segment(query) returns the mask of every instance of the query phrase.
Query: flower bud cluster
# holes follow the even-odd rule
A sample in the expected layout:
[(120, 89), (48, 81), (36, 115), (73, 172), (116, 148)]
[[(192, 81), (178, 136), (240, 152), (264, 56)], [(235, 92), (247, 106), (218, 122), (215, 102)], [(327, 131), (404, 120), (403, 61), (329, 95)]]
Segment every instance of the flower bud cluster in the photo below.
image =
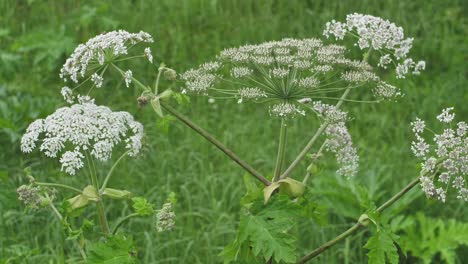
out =
[(158, 232), (162, 232), (172, 230), (175, 226), (175, 214), (173, 210), (173, 206), (172, 202), (166, 202), (165, 204), (164, 202), (162, 209), (157, 212), (156, 217), (156, 228)]
[(464, 201), (468, 201), (468, 190), (466, 186), (465, 178), (468, 173), (468, 127), (467, 123), (463, 121), (453, 124), (455, 116), (452, 106), (443, 110), (441, 114), (436, 117), (443, 124), (447, 126), (440, 134), (434, 134), (431, 144), (427, 143), (423, 135), (426, 125), (424, 121), (418, 118), (411, 123), (412, 129), (416, 136), (416, 140), (412, 142), (411, 149), (415, 156), (422, 159), (422, 168), (420, 180), (422, 189), (428, 197), (433, 197), (445, 203), (448, 189), (452, 188), (457, 191), (457, 198)]
[(41, 191), (40, 187), (36, 187), (29, 185), (22, 185), (18, 188), (17, 189), (18, 199), (24, 203), (27, 206), (33, 209), (37, 209), (41, 206), (43, 202), (43, 198), (41, 197), (40, 192)]

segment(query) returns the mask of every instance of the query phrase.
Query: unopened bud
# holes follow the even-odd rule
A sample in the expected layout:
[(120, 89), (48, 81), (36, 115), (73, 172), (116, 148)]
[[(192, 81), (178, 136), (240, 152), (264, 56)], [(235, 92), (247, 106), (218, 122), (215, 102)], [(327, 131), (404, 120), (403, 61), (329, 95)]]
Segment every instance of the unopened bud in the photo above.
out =
[(176, 80), (177, 74), (175, 70), (168, 68), (166, 68), (164, 72), (164, 77), (168, 80)]
[(148, 104), (150, 100), (151, 99), (147, 96), (141, 96), (137, 98), (138, 105), (141, 107), (142, 107)]

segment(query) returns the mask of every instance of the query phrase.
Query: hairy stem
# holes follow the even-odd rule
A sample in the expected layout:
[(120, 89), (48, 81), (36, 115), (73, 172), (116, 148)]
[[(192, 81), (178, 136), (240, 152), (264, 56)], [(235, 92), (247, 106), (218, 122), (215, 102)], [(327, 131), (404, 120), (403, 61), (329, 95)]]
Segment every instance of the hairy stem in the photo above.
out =
[(287, 128), (287, 124), (285, 119), (283, 118), (281, 121), (280, 135), (279, 138), (278, 151), (275, 169), (274, 174), (274, 180), (272, 181), (278, 181), (281, 173), (283, 162), (284, 164), (284, 158), (286, 142)]
[[(313, 146), (319, 137), (325, 130), (329, 124), (326, 120), (319, 128), (304, 148), (296, 158), (286, 170), (280, 177), (280, 179), (283, 179), (289, 176), (289, 175), (294, 169), (303, 159)], [(348, 87), (343, 94), (338, 102), (335, 107), (338, 108), (341, 106), (348, 95), (350, 91), (350, 88)]]
[(71, 190), (73, 191), (81, 194), (82, 192), (82, 190), (80, 190), (74, 187), (63, 184), (53, 183), (39, 182), (35, 182), (33, 183), (39, 186), (53, 187), (57, 187), (66, 189)]
[[(296, 264), (300, 264), (305, 263), (324, 252), (329, 248), (346, 238), (352, 235), (362, 227), (365, 227), (360, 223), (358, 222), (351, 227), (347, 230), (333, 239), (325, 243), (308, 254), (299, 260)], [(377, 212), (381, 212), (390, 206), (398, 200), (405, 194), (415, 186), (419, 183), (419, 177), (417, 177), (401, 190), (377, 209)]]
[(161, 106), (166, 110), (177, 118), (186, 125), (192, 129), (214, 145), (229, 157), (253, 176), (263, 183), (264, 185), (268, 186), (271, 182), (267, 179), (261, 174), (241, 159), (233, 152), (219, 141), (206, 131), (200, 127), (178, 112), (173, 108), (167, 104), (161, 101)]
[(117, 231), (123, 223), (127, 221), (131, 218), (134, 217), (139, 216), (139, 214), (137, 213), (133, 213), (131, 214), (126, 216), (120, 219), (117, 223), (112, 230), (112, 234), (115, 235)]

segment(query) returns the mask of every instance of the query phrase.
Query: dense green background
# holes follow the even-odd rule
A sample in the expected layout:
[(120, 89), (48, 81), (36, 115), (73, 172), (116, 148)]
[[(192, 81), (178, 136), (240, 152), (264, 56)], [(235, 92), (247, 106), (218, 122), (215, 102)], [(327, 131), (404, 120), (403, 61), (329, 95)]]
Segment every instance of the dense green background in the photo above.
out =
[[(346, 14), (354, 12), (367, 13), (389, 19), (404, 27), (407, 35), (415, 38), (412, 57), (426, 59), (428, 69), (420, 76), (394, 82), (404, 90), (406, 96), (397, 103), (363, 104), (346, 104), (354, 118), (350, 130), (361, 157), (360, 173), (353, 181), (368, 187), (372, 196), (379, 204), (416, 176), (418, 169), (409, 149), (411, 134), (408, 124), (416, 116), (431, 120), (444, 107), (455, 106), (459, 119), (468, 117), (468, 94), (466, 90), (467, 29), (466, 20), (466, 1), (369, 1), (324, 0), (320, 1), (260, 1), (256, 0), (232, 1), (201, 0), (183, 1), (166, 0), (150, 1), (20, 1), (0, 0), (0, 260), (15, 259), (18, 263), (61, 263), (69, 254), (70, 242), (63, 243), (64, 235), (58, 222), (46, 211), (28, 213), (16, 199), (15, 188), (25, 182), (23, 168), (31, 166), (35, 176), (44, 181), (60, 181), (83, 187), (84, 176), (68, 177), (57, 171), (57, 163), (39, 154), (24, 155), (19, 152), (19, 139), (29, 123), (36, 118), (44, 117), (63, 104), (59, 92), (62, 84), (58, 77), (58, 70), (76, 45), (101, 32), (117, 29), (149, 32), (155, 39), (152, 49), (156, 59), (181, 72), (213, 57), (222, 49), (232, 46), (290, 37), (313, 37), (321, 35), (324, 23), (334, 18), (343, 20)], [(133, 221), (129, 227), (140, 251), (139, 257), (146, 263), (218, 263), (222, 260), (217, 256), (224, 246), (233, 239), (240, 209), (239, 200), (245, 191), (242, 182), (243, 171), (213, 147), (178, 122), (171, 125), (168, 136), (156, 126), (155, 116), (150, 109), (137, 109), (135, 100), (137, 93), (116, 83), (102, 89), (97, 102), (133, 113), (146, 127), (147, 141), (144, 154), (135, 160), (126, 160), (119, 168), (112, 182), (113, 187), (122, 187), (149, 198), (159, 206), (170, 191), (176, 192), (179, 199), (176, 209), (178, 226), (174, 232), (157, 235), (149, 220)], [(181, 110), (211, 132), (265, 174), (272, 174), (279, 123), (260, 107), (252, 106), (239, 107), (235, 102), (219, 102), (207, 105), (205, 98), (192, 100), (191, 106)], [(299, 246), (304, 253), (341, 232), (359, 211), (359, 207), (348, 197), (343, 205), (328, 201), (330, 225), (322, 228), (311, 222), (300, 225), (303, 230)], [(467, 221), (467, 211), (460, 202), (450, 198), (446, 204), (428, 201), (419, 190), (411, 190), (411, 204), (400, 213), (412, 215), (422, 211), (428, 216)], [(366, 232), (361, 232), (358, 236), (334, 247), (320, 258), (317, 263), (363, 263), (367, 260), (362, 246), (365, 242)], [(297, 118), (290, 130), (287, 158), (290, 162), (318, 125), (315, 118)], [(116, 202), (107, 208), (112, 219), (129, 212), (128, 205)], [(141, 78), (154, 78), (155, 69), (146, 66), (134, 69)], [(335, 180), (334, 163), (324, 165), (321, 177)], [(458, 248), (458, 262), (468, 258), (467, 248)], [(325, 182), (316, 179), (310, 186), (326, 186)]]

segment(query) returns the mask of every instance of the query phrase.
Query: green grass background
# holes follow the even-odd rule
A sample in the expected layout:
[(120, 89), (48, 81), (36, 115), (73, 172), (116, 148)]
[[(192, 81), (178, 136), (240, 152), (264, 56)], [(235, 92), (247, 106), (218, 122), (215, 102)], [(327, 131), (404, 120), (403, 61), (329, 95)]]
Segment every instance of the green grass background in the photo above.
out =
[[(71, 242), (63, 243), (65, 236), (54, 216), (45, 211), (30, 214), (16, 199), (15, 188), (26, 182), (23, 169), (30, 166), (37, 178), (43, 181), (60, 181), (83, 187), (85, 176), (66, 177), (57, 169), (59, 164), (39, 154), (25, 155), (19, 151), (19, 140), (27, 125), (36, 118), (44, 117), (64, 104), (59, 93), (62, 83), (58, 78), (58, 71), (75, 46), (102, 32), (117, 29), (149, 32), (155, 39), (152, 49), (157, 62), (163, 62), (181, 72), (211, 59), (221, 50), (228, 47), (290, 37), (320, 37), (325, 22), (334, 19), (343, 20), (346, 14), (355, 12), (366, 13), (386, 18), (404, 27), (406, 35), (414, 37), (413, 57), (427, 60), (427, 70), (420, 76), (394, 82), (407, 94), (397, 103), (363, 104), (346, 104), (354, 118), (349, 127), (361, 159), (359, 176), (352, 180), (368, 187), (372, 196), (379, 204), (417, 175), (418, 169), (409, 149), (411, 138), (409, 122), (417, 116), (431, 121), (442, 108), (454, 105), (459, 119), (468, 118), (468, 96), (466, 92), (467, 28), (466, 21), (467, 1), (391, 1), (350, 1), (340, 0), (300, 1), (232, 0), (84, 1), (22, 1), (0, 0), (0, 260), (10, 259), (15, 263), (63, 263), (70, 255)], [(179, 123), (173, 123), (167, 135), (156, 126), (156, 118), (150, 109), (138, 109), (135, 99), (139, 95), (135, 89), (126, 89), (119, 83), (111, 83), (97, 94), (98, 103), (130, 112), (145, 125), (147, 137), (144, 154), (135, 160), (126, 159), (119, 167), (111, 183), (113, 188), (123, 187), (160, 205), (172, 190), (178, 195), (176, 231), (157, 235), (150, 220), (134, 220), (127, 228), (137, 243), (142, 263), (220, 263), (219, 253), (234, 237), (240, 209), (239, 200), (245, 191), (242, 181), (243, 171), (208, 143)], [(209, 105), (205, 98), (198, 98), (181, 111), (215, 135), (238, 154), (265, 174), (271, 174), (274, 164), (279, 124), (261, 107), (247, 105), (240, 107), (234, 102), (220, 101)], [(348, 206), (329, 203), (331, 225), (322, 228), (312, 223), (301, 224), (300, 250), (305, 253), (344, 230), (353, 219), (339, 216), (341, 210), (349, 210)], [(402, 215), (423, 212), (428, 216), (467, 222), (467, 211), (460, 202), (451, 199), (444, 205), (426, 200), (419, 190), (412, 190), (410, 206), (401, 210)], [(364, 232), (332, 248), (313, 263), (366, 263), (366, 257), (363, 248), (366, 236)], [(295, 118), (288, 137), (287, 160), (291, 161), (318, 126), (316, 118)], [(127, 203), (113, 202), (107, 206), (111, 220), (130, 212)], [(141, 79), (153, 79), (157, 68), (136, 65), (134, 71)], [(335, 179), (333, 163), (329, 163), (317, 177)], [(459, 248), (457, 260), (461, 263), (468, 258), (467, 248)], [(311, 188), (321, 188), (320, 182), (311, 181)], [(92, 210), (84, 214), (93, 220)], [(109, 166), (105, 163), (100, 170), (105, 171)], [(295, 177), (302, 175), (303, 167)]]

